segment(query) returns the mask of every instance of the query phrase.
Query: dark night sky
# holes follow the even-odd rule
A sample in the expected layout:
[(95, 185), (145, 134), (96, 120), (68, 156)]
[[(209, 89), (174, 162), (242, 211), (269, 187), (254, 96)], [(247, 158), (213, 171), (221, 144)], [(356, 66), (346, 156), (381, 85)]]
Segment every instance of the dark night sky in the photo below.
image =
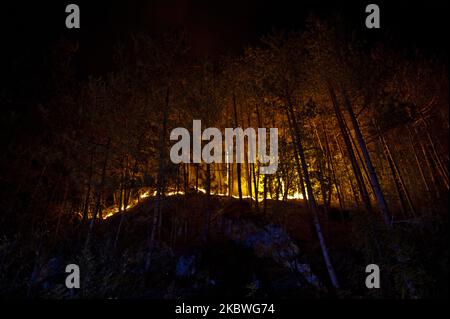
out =
[[(355, 29), (370, 40), (379, 40), (381, 36), (387, 33), (394, 38), (396, 45), (403, 46), (418, 46), (433, 51), (442, 52), (445, 48), (447, 28), (448, 2), (431, 0), (418, 2), (402, 1), (326, 1), (322, 0), (272, 1), (257, 0), (199, 1), (179, 0), (133, 1), (79, 1), (40, 1), (12, 2), (1, 7), (2, 65), (7, 65), (13, 60), (23, 55), (32, 61), (34, 56), (38, 56), (62, 35), (80, 40), (80, 51), (83, 56), (81, 65), (88, 72), (99, 72), (107, 70), (112, 46), (117, 39), (137, 31), (156, 33), (170, 29), (183, 29), (187, 31), (193, 56), (217, 56), (223, 53), (237, 53), (244, 46), (255, 41), (274, 27), (278, 29), (302, 29), (305, 17), (311, 12), (326, 17), (339, 13), (348, 24), (349, 29)], [(382, 32), (364, 29), (365, 6), (372, 2), (378, 3), (381, 10)], [(68, 30), (63, 26), (66, 15), (64, 11), (66, 5), (72, 2), (79, 4), (81, 11), (81, 30)]]

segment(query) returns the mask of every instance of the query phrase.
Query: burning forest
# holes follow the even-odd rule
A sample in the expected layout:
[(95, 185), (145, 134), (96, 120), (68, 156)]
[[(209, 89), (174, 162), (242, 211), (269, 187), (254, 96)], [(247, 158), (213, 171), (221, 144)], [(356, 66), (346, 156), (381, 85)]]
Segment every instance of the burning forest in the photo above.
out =
[[(81, 21), (79, 30), (64, 28), (65, 10), (54, 9), (63, 28), (46, 35), (46, 40), (30, 49), (10, 34), (24, 32), (32, 42), (37, 32), (9, 28), (2, 66), (2, 126), (0, 242), (0, 298), (44, 298), (55, 299), (104, 298), (173, 299), (238, 297), (295, 299), (306, 298), (448, 298), (448, 230), (449, 152), (448, 63), (446, 54), (428, 37), (426, 44), (409, 42), (388, 18), (378, 31), (364, 27), (365, 7), (355, 3), (358, 19), (345, 20), (346, 8), (322, 10), (304, 5), (301, 16), (290, 28), (280, 22), (285, 17), (266, 8), (265, 21), (255, 20), (246, 4), (239, 15), (225, 9), (221, 20), (211, 4), (198, 11), (183, 1), (173, 1), (173, 6), (150, 1), (148, 5), (117, 3), (95, 24), (93, 14), (101, 8), (80, 2)], [(55, 21), (51, 19), (37, 30), (46, 30)]]

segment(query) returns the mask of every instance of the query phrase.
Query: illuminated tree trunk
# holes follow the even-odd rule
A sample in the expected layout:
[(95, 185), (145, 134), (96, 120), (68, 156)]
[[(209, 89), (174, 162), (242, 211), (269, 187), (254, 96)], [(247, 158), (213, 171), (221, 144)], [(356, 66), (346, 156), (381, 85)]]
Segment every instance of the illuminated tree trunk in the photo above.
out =
[(206, 202), (206, 206), (204, 209), (204, 230), (203, 239), (206, 243), (208, 236), (209, 231), (210, 215), (211, 206), (210, 208), (211, 187), (211, 164), (207, 163), (206, 166), (206, 195), (208, 198)]
[(195, 188), (196, 192), (198, 192), (199, 186), (199, 170), (200, 164), (196, 163), (195, 166)]
[[(253, 172), (253, 180), (255, 192), (255, 205), (256, 211), (259, 211), (259, 189), (260, 175), (259, 166), (256, 171), (256, 168), (255, 170), (256, 164), (254, 163), (252, 164)], [(261, 121), (259, 109), (258, 104), (256, 104), (256, 113), (257, 117), (258, 127), (261, 127)]]
[(189, 164), (185, 163), (183, 163), (183, 172), (184, 190), (184, 194), (186, 197), (188, 193), (189, 179)]
[(328, 215), (327, 190), (326, 192), (326, 188), (325, 185), (326, 171), (325, 173), (326, 168), (324, 162), (326, 157), (325, 152), (325, 151), (321, 142), (320, 137), (316, 128), (315, 124), (312, 120), (310, 126), (311, 127), (315, 134), (317, 139), (317, 143), (313, 137), (313, 142), (316, 150), (320, 148), (321, 155), (318, 159), (319, 167), (319, 178), (318, 178), (320, 185), (322, 196), (323, 206), (325, 214)]
[[(117, 230), (115, 239), (114, 244), (114, 248), (116, 248), (119, 237), (121, 230), (123, 222), (125, 215), (126, 214), (122, 214), (120, 217), (120, 220), (119, 225)], [(138, 164), (137, 160), (135, 160), (134, 168), (132, 171), (132, 180), (134, 177), (134, 172), (136, 171)], [(126, 211), (126, 207), (127, 203), (125, 202), (124, 206), (124, 211)], [(131, 189), (130, 187), (130, 191), (131, 193)], [(119, 205), (121, 205), (120, 203)], [(138, 198), (139, 200), (139, 197)]]
[(253, 178), (253, 183), (255, 198), (255, 208), (257, 212), (259, 209), (259, 193), (257, 179), (255, 167), (255, 163), (251, 163), (252, 172)]
[(89, 205), (91, 189), (92, 180), (93, 170), (93, 151), (91, 151), (90, 162), (89, 174), (88, 181), (88, 187), (87, 189), (85, 203), (83, 211), (83, 221), (87, 221), (88, 217), (89, 209)]
[(124, 212), (126, 212), (129, 201), (131, 194), (130, 180), (129, 169), (129, 159), (128, 154), (126, 157), (124, 175), (124, 201), (123, 208)]
[(124, 180), (123, 173), (121, 173), (120, 185), (119, 198), (118, 205), (118, 209), (119, 215), (122, 211), (123, 205), (124, 192), (124, 188), (123, 183), (124, 185)]
[[(340, 186), (339, 186), (336, 178), (335, 171), (332, 154), (331, 153), (328, 136), (326, 128), (324, 123), (322, 120), (321, 125), (322, 123), (322, 128), (324, 132), (325, 142), (325, 147), (329, 163), (333, 181), (334, 186), (335, 186), (341, 211), (345, 210), (344, 209), (344, 205), (342, 197), (340, 190)], [(331, 195), (331, 190), (330, 193)]]
[(250, 202), (252, 205), (253, 201), (253, 197), (252, 182), (252, 176), (251, 167), (251, 163), (249, 163), (249, 160), (246, 154), (247, 160), (245, 166), (246, 173), (247, 189), (247, 194), (249, 197)]
[[(411, 199), (410, 195), (400, 171), (388, 145), (383, 135), (380, 130), (379, 126), (375, 124), (376, 126), (379, 137), (384, 148), (390, 164), (394, 178), (394, 179), (398, 179), (398, 183), (396, 180), (396, 185), (400, 186), (398, 190), (400, 194), (402, 205), (404, 205), (403, 200), (401, 196), (402, 190), (406, 199), (411, 212), (416, 217), (416, 211)], [(406, 212), (406, 207), (404, 207), (404, 208)]]
[(206, 166), (206, 178), (205, 189), (206, 193), (208, 196), (211, 195), (211, 164), (207, 163)]
[(232, 163), (228, 163), (227, 165), (228, 173), (228, 196), (231, 197), (232, 197), (233, 189), (233, 167)]
[(373, 166), (369, 153), (367, 149), (366, 144), (361, 132), (355, 115), (353, 109), (347, 96), (344, 97), (346, 107), (351, 119), (355, 133), (358, 143), (363, 155), (364, 160), (368, 170), (371, 184), (377, 199), (378, 205), (383, 216), (384, 221), (387, 225), (391, 225), (391, 220), (390, 213), (378, 180), (378, 177)]
[(318, 209), (315, 199), (311, 183), (304, 153), (300, 131), (296, 120), (294, 111), (292, 105), (288, 99), (287, 111), (290, 115), (293, 126), (293, 130), (296, 137), (296, 144), (301, 165), (302, 172), (298, 172), (299, 174), (303, 173), (305, 183), (308, 197), (309, 206), (313, 215), (313, 221), (314, 225), (321, 249), (325, 264), (327, 268), (330, 280), (334, 288), (339, 289), (339, 285), (337, 277), (329, 255), (328, 250), (319, 220)]
[(360, 166), (362, 175), (362, 179), (365, 185), (369, 185), (370, 186), (367, 190), (370, 199), (370, 195), (372, 191), (373, 194), (373, 190), (372, 185), (370, 181), (369, 173), (366, 167), (365, 163), (357, 145), (345, 120), (343, 122), (349, 138), (351, 142), (352, 147), (356, 156), (357, 162)]
[[(246, 163), (247, 183), (247, 193), (250, 199), (250, 203), (253, 203), (253, 199), (252, 180), (252, 167), (253, 163), (250, 163), (250, 160), (246, 151), (245, 154), (247, 159)], [(248, 114), (247, 115), (247, 127), (251, 127), (250, 118)]]
[(95, 220), (100, 209), (101, 194), (102, 194), (105, 181), (107, 164), (108, 163), (110, 147), (111, 140), (109, 139), (107, 143), (105, 152), (105, 156), (102, 169), (100, 185), (98, 187), (96, 193), (96, 201), (92, 221), (90, 225), (90, 228), (92, 228)]
[(223, 171), (222, 164), (216, 164), (216, 167), (218, 167), (218, 176), (219, 174), (218, 183), (218, 192), (221, 193), (223, 192)]
[[(241, 175), (241, 164), (237, 162), (236, 165), (237, 173), (238, 191), (239, 196), (239, 200), (242, 201), (242, 194)], [(236, 101), (236, 97), (234, 93), (233, 94), (233, 104), (235, 128), (239, 127), (238, 126), (237, 109)]]
[(280, 200), (279, 199), (280, 194), (281, 190), (281, 178), (279, 174), (277, 174), (276, 179), (276, 185), (277, 183), (276, 187), (275, 192), (276, 201)]
[[(180, 190), (181, 187), (180, 182), (181, 184), (180, 171), (180, 165), (177, 165), (176, 168), (176, 194), (178, 194)], [(139, 200), (139, 197), (138, 198)]]
[(356, 206), (358, 209), (360, 206), (360, 201), (358, 195), (358, 193), (355, 188), (352, 181), (348, 167), (345, 160), (345, 156), (343, 150), (339, 141), (336, 135), (334, 137), (343, 162), (344, 169), (346, 177), (348, 180), (352, 193)]
[(265, 214), (267, 210), (267, 175), (264, 175), (263, 180), (263, 213)]
[(340, 111), (337, 99), (333, 88), (329, 84), (329, 89), (335, 113), (341, 132), (348, 154), (350, 161), (356, 180), (359, 192), (363, 201), (365, 207), (367, 211), (371, 212), (372, 209), (368, 192), (364, 182), (361, 170), (357, 162), (350, 138), (346, 129), (344, 120)]
[(294, 132), (292, 120), (288, 111), (286, 111), (286, 117), (287, 117), (290, 130), (290, 132), (294, 145), (293, 150), (294, 148), (294, 153), (295, 163), (296, 165), (299, 178), (300, 190), (303, 198), (307, 204), (308, 205), (309, 205), (306, 194), (304, 183), (303, 175), (297, 149), (297, 141), (295, 132)]

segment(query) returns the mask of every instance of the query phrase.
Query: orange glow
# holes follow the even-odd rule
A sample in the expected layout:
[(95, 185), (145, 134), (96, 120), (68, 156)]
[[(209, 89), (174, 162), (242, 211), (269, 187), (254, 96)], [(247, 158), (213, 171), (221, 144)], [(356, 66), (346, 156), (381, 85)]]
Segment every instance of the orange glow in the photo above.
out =
[[(128, 210), (138, 205), (140, 200), (145, 199), (152, 197), (156, 197), (157, 193), (156, 191), (150, 192), (152, 191), (148, 190), (142, 191), (138, 197), (139, 198), (131, 199), (129, 203), (126, 207), (122, 206), (122, 211)], [(107, 208), (103, 211), (103, 219), (106, 219), (118, 213), (119, 211), (118, 205), (114, 205)], [(292, 194), (288, 194), (287, 199), (290, 200), (303, 200), (302, 194), (296, 191)], [(186, 194), (182, 191), (170, 191), (165, 194), (165, 196), (170, 196), (182, 195)], [(244, 195), (241, 198), (246, 199), (259, 200), (257, 201), (262, 203), (263, 199), (258, 195), (258, 199), (254, 196)], [(210, 193), (215, 196), (227, 197), (230, 196), (226, 193), (215, 192)], [(207, 191), (203, 188), (198, 188), (197, 191), (206, 195)], [(239, 196), (232, 194), (231, 197), (239, 200)], [(284, 183), (282, 180), (282, 189), (284, 192)], [(260, 182), (260, 187), (262, 184)], [(261, 193), (262, 191), (258, 192)]]

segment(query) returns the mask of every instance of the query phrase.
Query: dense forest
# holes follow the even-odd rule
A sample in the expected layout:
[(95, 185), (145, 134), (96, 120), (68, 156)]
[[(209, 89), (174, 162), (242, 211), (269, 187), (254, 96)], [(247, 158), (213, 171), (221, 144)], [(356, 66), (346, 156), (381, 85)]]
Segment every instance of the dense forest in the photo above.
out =
[[(426, 50), (404, 48), (384, 42), (369, 42), (347, 29), (340, 19), (325, 20), (311, 14), (302, 30), (270, 32), (238, 53), (209, 58), (190, 55), (189, 35), (181, 30), (157, 34), (133, 33), (114, 43), (112, 69), (103, 74), (78, 75), (79, 43), (70, 37), (62, 37), (35, 63), (45, 65), (46, 76), (28, 79), (29, 88), (19, 80), (2, 87), (0, 98), (5, 110), (1, 113), (2, 139), (0, 207), (0, 296), (38, 298), (172, 298), (216, 296), (267, 297), (416, 298), (448, 296), (448, 231), (449, 151), (448, 66), (446, 57)], [(183, 127), (191, 131), (193, 120), (201, 120), (202, 128), (278, 128), (278, 168), (275, 174), (261, 174), (259, 163), (172, 163), (169, 154), (174, 141), (169, 138), (172, 128)], [(70, 290), (65, 287), (65, 265), (75, 263), (81, 267), (81, 289)], [(367, 289), (364, 283), (368, 264), (377, 264), (381, 272), (381, 289)], [(15, 73), (23, 61), (16, 59), (8, 65)]]

